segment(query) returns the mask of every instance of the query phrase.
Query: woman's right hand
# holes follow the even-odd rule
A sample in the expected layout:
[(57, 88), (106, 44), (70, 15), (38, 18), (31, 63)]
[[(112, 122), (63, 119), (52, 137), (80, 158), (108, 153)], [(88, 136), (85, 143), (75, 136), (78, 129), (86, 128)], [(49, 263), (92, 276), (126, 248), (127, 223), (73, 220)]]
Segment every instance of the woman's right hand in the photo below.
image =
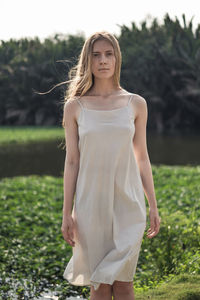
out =
[(64, 239), (67, 243), (73, 247), (75, 246), (74, 235), (74, 227), (75, 229), (74, 221), (71, 215), (67, 216), (65, 216), (64, 215), (62, 224), (61, 228), (61, 231)]

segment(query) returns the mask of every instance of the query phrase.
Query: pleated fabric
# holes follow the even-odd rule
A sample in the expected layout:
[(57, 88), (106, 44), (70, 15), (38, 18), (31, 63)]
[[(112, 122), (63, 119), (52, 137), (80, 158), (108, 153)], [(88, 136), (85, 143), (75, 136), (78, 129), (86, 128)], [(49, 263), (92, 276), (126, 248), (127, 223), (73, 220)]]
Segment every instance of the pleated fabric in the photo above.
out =
[(135, 133), (134, 112), (131, 103), (134, 99), (134, 94), (130, 94), (130, 97), (126, 106), (111, 110), (99, 110), (89, 109), (84, 106), (80, 99), (76, 99), (80, 106), (81, 110), (78, 123), (80, 162), (73, 207), (72, 214), (75, 224), (75, 229), (74, 233), (75, 245), (72, 249), (73, 253), (64, 271), (63, 276), (70, 284), (80, 286), (93, 286), (96, 291), (100, 284), (104, 283), (112, 285), (115, 280), (132, 282), (135, 273), (142, 241), (146, 225), (146, 207), (144, 193), (139, 168), (136, 161), (133, 150), (133, 138)]

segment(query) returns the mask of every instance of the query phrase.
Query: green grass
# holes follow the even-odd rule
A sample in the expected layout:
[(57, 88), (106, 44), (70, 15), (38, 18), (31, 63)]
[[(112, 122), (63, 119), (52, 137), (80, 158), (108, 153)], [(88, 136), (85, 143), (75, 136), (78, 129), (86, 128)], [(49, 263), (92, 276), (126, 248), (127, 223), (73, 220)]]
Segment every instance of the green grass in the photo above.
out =
[[(63, 178), (55, 178), (51, 176), (35, 176), (4, 178), (0, 182), (0, 265), (1, 291), (2, 299), (14, 299), (14, 295), (18, 295), (19, 299), (23, 299), (25, 293), (29, 295), (29, 299), (35, 299), (46, 288), (58, 291), (59, 300), (66, 299), (66, 296), (80, 294), (89, 298), (89, 288), (70, 286), (62, 276), (65, 267), (72, 254), (72, 248), (64, 240), (60, 230), (62, 219), (63, 187)], [(200, 217), (199, 203), (200, 197), (200, 166), (194, 167), (161, 166), (157, 167), (152, 166), (158, 207), (162, 220), (159, 234), (154, 239), (147, 239), (145, 232), (134, 282), (135, 292), (138, 299), (160, 299), (195, 300), (199, 293), (200, 259), (199, 243), (200, 229), (199, 223)], [(150, 228), (148, 219), (146, 231)], [(170, 279), (167, 285), (163, 284)]]
[(135, 296), (136, 300), (168, 300), (166, 299), (175, 300), (199, 300), (200, 298), (200, 275), (179, 275), (175, 277), (166, 281), (166, 282), (161, 284), (155, 288), (152, 289), (146, 292), (137, 292), (136, 290)]
[(0, 146), (10, 144), (23, 143), (36, 142), (59, 139), (64, 139), (64, 130), (62, 127), (50, 126), (12, 126), (14, 127), (8, 126), (0, 126)]

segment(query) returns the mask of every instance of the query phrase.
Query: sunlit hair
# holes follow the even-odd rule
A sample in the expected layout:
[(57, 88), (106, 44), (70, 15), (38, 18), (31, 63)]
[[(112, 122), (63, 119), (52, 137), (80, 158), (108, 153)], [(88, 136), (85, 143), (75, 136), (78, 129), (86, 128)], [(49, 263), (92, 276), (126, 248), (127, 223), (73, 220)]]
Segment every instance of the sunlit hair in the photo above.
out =
[[(68, 87), (65, 92), (63, 104), (63, 112), (64, 110), (64, 106), (65, 102), (69, 101), (73, 101), (77, 97), (81, 97), (93, 86), (94, 82), (94, 77), (92, 73), (92, 63), (91, 65), (93, 47), (94, 43), (99, 40), (105, 40), (109, 42), (112, 46), (114, 50), (115, 59), (116, 59), (115, 65), (115, 69), (113, 77), (113, 82), (116, 87), (120, 87), (121, 58), (121, 53), (118, 41), (113, 34), (104, 31), (96, 32), (86, 39), (81, 52), (79, 56), (77, 65), (71, 68), (68, 74), (69, 80), (61, 83), (57, 84), (54, 88), (63, 84), (68, 83)], [(65, 128), (64, 118), (63, 116), (62, 123), (62, 127)], [(45, 94), (44, 92), (39, 94)]]
[[(121, 53), (118, 41), (113, 35), (107, 32), (103, 31), (104, 32), (97, 32), (91, 35), (85, 42), (81, 51), (77, 65), (70, 70), (69, 74), (69, 78), (71, 81), (65, 95), (64, 102), (69, 101), (73, 99), (78, 96), (78, 97), (82, 96), (93, 86), (94, 82), (93, 75), (91, 69), (92, 52), (94, 43), (99, 40), (105, 40), (111, 43), (114, 50), (114, 54), (116, 59), (115, 68), (113, 79), (115, 87), (120, 87), (120, 82), (121, 60)], [(65, 126), (63, 118), (62, 124), (63, 128)]]
[(91, 69), (91, 63), (93, 46), (95, 41), (102, 40), (106, 40), (111, 43), (114, 50), (114, 54), (116, 59), (115, 70), (113, 80), (114, 78), (114, 85), (119, 86), (120, 79), (121, 61), (121, 54), (119, 45), (117, 39), (111, 34), (107, 32), (96, 32), (88, 38), (85, 42), (80, 55), (78, 63), (75, 67), (70, 70), (69, 75), (70, 79), (74, 79), (70, 84), (66, 94), (66, 100), (74, 98), (76, 96), (82, 96), (93, 86), (94, 82), (93, 75)]

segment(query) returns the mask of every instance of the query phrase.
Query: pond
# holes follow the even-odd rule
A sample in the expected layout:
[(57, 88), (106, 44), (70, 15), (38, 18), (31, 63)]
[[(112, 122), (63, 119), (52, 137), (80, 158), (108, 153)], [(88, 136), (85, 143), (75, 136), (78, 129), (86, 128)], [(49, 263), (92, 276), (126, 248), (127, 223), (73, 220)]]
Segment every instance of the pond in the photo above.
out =
[[(41, 289), (44, 282), (44, 281), (41, 280), (41, 286), (38, 286), (38, 282), (36, 285), (32, 280), (24, 278), (16, 278), (6, 277), (3, 286), (5, 287), (1, 291), (0, 298), (1, 300), (6, 299), (10, 299), (15, 300), (22, 299), (26, 300), (30, 299), (45, 300), (59, 300), (62, 293), (61, 291), (61, 287), (57, 284), (52, 284), (53, 288), (53, 290), (48, 288), (42, 288), (43, 292), (39, 291)], [(71, 296), (67, 296), (64, 300), (87, 300), (87, 299), (79, 295), (78, 296), (78, 292), (74, 290)], [(38, 291), (39, 292), (39, 296), (36, 297), (36, 293), (38, 295)], [(0, 283), (2, 278), (0, 276)], [(9, 285), (9, 290), (8, 288)]]
[[(8, 146), (0, 146), (0, 178), (7, 177), (13, 177), (13, 176), (34, 174), (43, 175), (52, 175), (58, 177), (63, 175), (65, 156), (65, 149), (62, 148), (60, 139), (55, 141), (31, 143), (29, 144), (11, 144)], [(196, 165), (200, 164), (200, 137), (198, 134), (170, 135), (166, 136), (149, 133), (147, 135), (147, 143), (148, 151), (151, 163), (157, 165), (161, 164), (174, 165)]]

